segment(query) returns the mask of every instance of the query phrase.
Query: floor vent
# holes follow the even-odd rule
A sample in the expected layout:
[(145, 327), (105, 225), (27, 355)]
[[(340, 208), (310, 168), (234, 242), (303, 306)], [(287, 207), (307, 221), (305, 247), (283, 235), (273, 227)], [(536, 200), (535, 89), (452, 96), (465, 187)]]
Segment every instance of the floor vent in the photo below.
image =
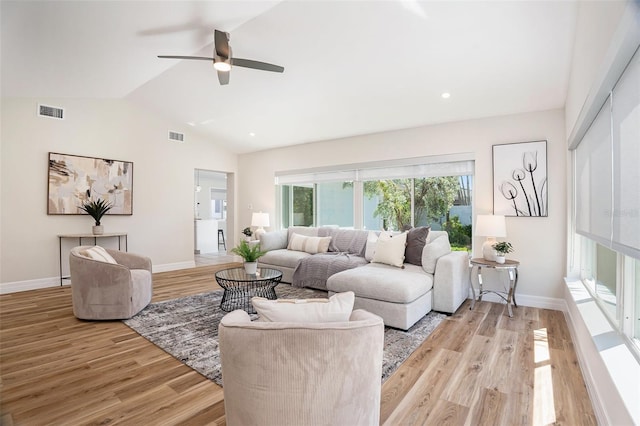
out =
[(52, 118), (61, 120), (64, 119), (64, 109), (59, 107), (51, 106), (40, 104), (38, 104), (38, 115), (42, 117)]
[(183, 143), (185, 142), (185, 136), (184, 134), (179, 132), (169, 131), (169, 140), (172, 141)]

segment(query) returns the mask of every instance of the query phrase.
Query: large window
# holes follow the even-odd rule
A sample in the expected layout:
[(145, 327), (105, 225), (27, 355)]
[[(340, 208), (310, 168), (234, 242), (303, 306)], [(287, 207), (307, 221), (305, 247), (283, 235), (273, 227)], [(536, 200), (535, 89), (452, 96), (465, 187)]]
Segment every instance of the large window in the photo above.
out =
[(282, 223), (284, 227), (293, 226), (311, 226), (315, 224), (314, 207), (314, 187), (311, 183), (306, 185), (300, 185), (282, 186), (281, 191), (282, 207), (281, 211)]
[(574, 145), (574, 224), (575, 228), (574, 269), (579, 269), (581, 278), (611, 323), (635, 343), (638, 355), (640, 352), (640, 166), (640, 54), (637, 50), (622, 75), (610, 91), (599, 111), (580, 140)]
[(401, 230), (416, 226), (430, 226), (436, 230), (447, 230), (453, 249), (471, 250), (473, 165), (472, 161), (434, 162), (427, 158), (426, 164), (389, 164), (386, 168), (376, 164), (348, 170), (283, 174), (277, 180), (279, 185), (281, 226), (299, 225), (332, 226), (376, 230)]

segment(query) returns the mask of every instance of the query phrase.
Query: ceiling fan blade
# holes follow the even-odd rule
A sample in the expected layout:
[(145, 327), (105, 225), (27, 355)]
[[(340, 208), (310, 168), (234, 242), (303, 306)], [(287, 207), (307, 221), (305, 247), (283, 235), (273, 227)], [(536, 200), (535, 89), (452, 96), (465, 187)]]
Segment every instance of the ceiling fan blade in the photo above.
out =
[(230, 72), (226, 71), (217, 71), (218, 78), (220, 85), (227, 85), (229, 82), (229, 76)]
[(207, 57), (186, 56), (176, 56), (158, 55), (158, 58), (169, 59), (178, 59), (199, 60), (206, 60), (213, 61), (214, 59), (215, 58)]
[(284, 67), (276, 65), (258, 61), (238, 58), (231, 58), (230, 60), (232, 65), (237, 66), (261, 70), (274, 72), (278, 72), (282, 73), (284, 71)]
[(227, 59), (230, 57), (230, 53), (228, 39), (228, 33), (217, 30), (216, 29), (214, 33), (215, 47), (215, 55)]

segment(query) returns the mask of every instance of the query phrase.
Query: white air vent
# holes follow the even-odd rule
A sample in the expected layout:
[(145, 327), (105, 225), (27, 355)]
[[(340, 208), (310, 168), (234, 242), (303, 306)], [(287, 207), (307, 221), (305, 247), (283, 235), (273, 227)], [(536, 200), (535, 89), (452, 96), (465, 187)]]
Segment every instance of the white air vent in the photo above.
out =
[(184, 134), (179, 132), (169, 131), (169, 140), (172, 141), (184, 143), (185, 141), (185, 136)]
[(38, 116), (56, 119), (60, 119), (60, 120), (64, 119), (64, 109), (60, 107), (51, 106), (40, 104), (38, 104)]

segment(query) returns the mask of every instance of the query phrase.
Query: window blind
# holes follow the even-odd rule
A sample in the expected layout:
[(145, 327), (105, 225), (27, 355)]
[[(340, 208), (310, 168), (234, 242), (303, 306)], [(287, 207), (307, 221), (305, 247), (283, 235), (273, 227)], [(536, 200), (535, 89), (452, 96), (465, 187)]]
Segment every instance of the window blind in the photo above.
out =
[(350, 165), (348, 169), (340, 170), (316, 170), (306, 173), (298, 171), (290, 174), (283, 172), (276, 174), (275, 183), (281, 185), (318, 183), (335, 181), (362, 181), (371, 180), (447, 176), (461, 176), (474, 174), (474, 160), (462, 160), (460, 161), (450, 161), (416, 164), (405, 164), (397, 165), (391, 164), (378, 166), (364, 165), (362, 167)]
[(613, 161), (612, 165), (613, 197), (612, 248), (640, 260), (640, 54), (637, 50), (634, 56), (614, 88), (612, 95), (612, 121)]
[(640, 54), (636, 52), (594, 120), (577, 146), (575, 154), (575, 216), (576, 232), (612, 249), (640, 260)]

